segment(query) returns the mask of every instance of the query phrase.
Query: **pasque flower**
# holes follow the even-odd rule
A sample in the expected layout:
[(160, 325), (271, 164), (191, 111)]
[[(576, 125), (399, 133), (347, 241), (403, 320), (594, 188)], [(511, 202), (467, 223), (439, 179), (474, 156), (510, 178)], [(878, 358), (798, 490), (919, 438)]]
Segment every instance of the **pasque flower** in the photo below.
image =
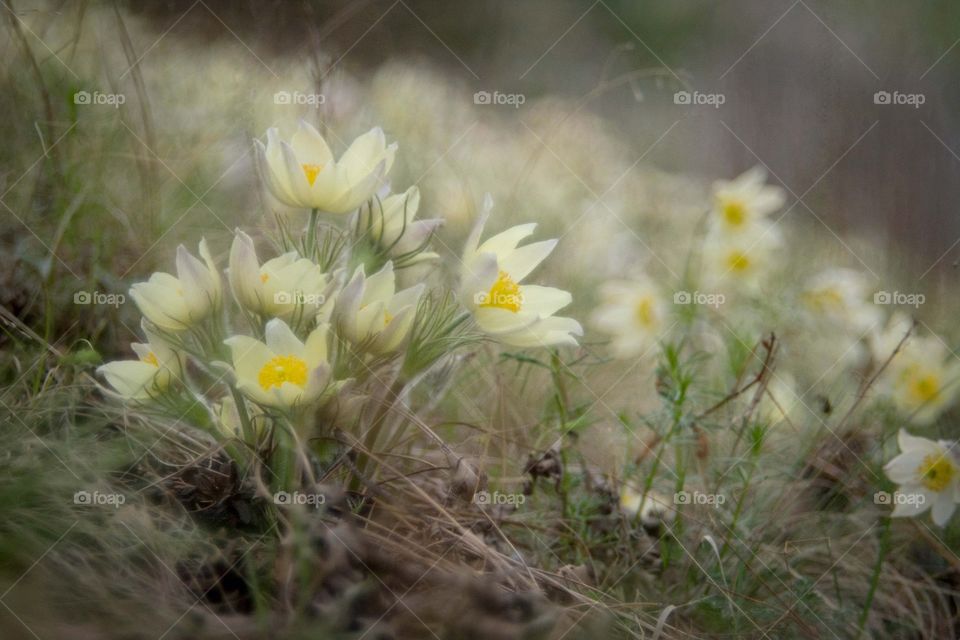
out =
[(628, 358), (641, 355), (657, 342), (666, 327), (667, 306), (654, 283), (645, 277), (632, 281), (617, 280), (605, 283), (601, 288), (601, 302), (591, 317), (593, 324), (602, 331), (612, 336), (611, 350), (617, 357)]
[(277, 128), (267, 130), (267, 144), (256, 141), (258, 165), (263, 179), (272, 195), (286, 205), (338, 214), (351, 212), (372, 197), (376, 190), (379, 182), (392, 166), (397, 144), (386, 145), (384, 134), (380, 128), (375, 128), (357, 138), (337, 161), (322, 135), (311, 124), (301, 121), (297, 131), (288, 142), (281, 140)]
[(232, 290), (237, 300), (244, 308), (262, 315), (288, 319), (299, 311), (306, 317), (314, 317), (316, 310), (324, 303), (328, 279), (320, 267), (308, 259), (299, 257), (296, 252), (290, 252), (260, 264), (252, 239), (246, 233), (237, 230), (230, 252), (228, 278)]
[(183, 366), (180, 355), (161, 339), (145, 328), (147, 343), (132, 343), (131, 347), (138, 357), (137, 360), (114, 361), (98, 367), (97, 372), (102, 375), (118, 394), (126, 400), (136, 402), (144, 402), (164, 392), (172, 382), (182, 378)]
[[(479, 243), (487, 217), (485, 213), (468, 239), (464, 253), (460, 290), (460, 301), (471, 311), (479, 328), (499, 341), (512, 346), (527, 347), (563, 345), (578, 345), (575, 336), (582, 335), (582, 328), (576, 320), (552, 315), (572, 301), (571, 293), (559, 289), (534, 285), (520, 285), (521, 281), (539, 265), (555, 248), (558, 240), (548, 240), (517, 247), (521, 241), (533, 233), (536, 225), (531, 223), (515, 226)], [(488, 202), (484, 205), (487, 210), (492, 205)]]
[(369, 207), (361, 209), (361, 228), (366, 229), (367, 237), (377, 246), (395, 259), (402, 259), (405, 267), (416, 263), (437, 258), (437, 253), (422, 250), (433, 232), (443, 223), (442, 219), (415, 220), (420, 202), (420, 193), (418, 187), (412, 186), (405, 192), (387, 196), (378, 203), (371, 201)]
[(766, 171), (758, 165), (730, 181), (716, 181), (713, 186), (713, 218), (718, 227), (728, 232), (737, 232), (746, 228), (783, 206), (785, 199), (784, 189), (766, 184)]
[(177, 276), (162, 272), (155, 272), (146, 282), (134, 284), (129, 291), (142, 314), (158, 328), (175, 332), (185, 330), (201, 322), (220, 306), (222, 293), (220, 276), (204, 238), (198, 247), (202, 262), (188, 252), (182, 244), (178, 247), (176, 260)]
[(411, 329), (424, 285), (420, 284), (397, 292), (395, 276), (392, 262), (387, 262), (378, 272), (368, 277), (365, 273), (363, 265), (358, 266), (350, 280), (338, 294), (333, 312), (333, 317), (339, 333), (356, 345), (372, 353), (385, 354), (397, 350), (403, 343)]
[[(897, 408), (915, 424), (922, 425), (931, 423), (956, 400), (960, 386), (960, 363), (938, 336), (928, 335), (912, 335), (888, 364), (880, 380), (880, 390), (886, 393)], [(887, 328), (873, 337), (874, 357), (877, 362), (885, 362), (891, 355), (912, 324), (911, 320), (902, 313), (896, 313), (890, 320)]]
[(225, 344), (231, 349), (233, 370), (238, 390), (259, 405), (283, 409), (303, 407), (320, 399), (330, 386), (331, 368), (327, 360), (327, 325), (318, 325), (302, 343), (283, 320), (275, 318), (267, 323), (265, 331), (265, 343), (243, 334), (226, 339)]
[(898, 443), (901, 453), (886, 464), (884, 470), (888, 477), (900, 486), (895, 497), (894, 517), (917, 516), (932, 508), (932, 520), (942, 527), (952, 515), (960, 498), (960, 466), (949, 443), (945, 441), (935, 441), (911, 435), (902, 428), (898, 435)]

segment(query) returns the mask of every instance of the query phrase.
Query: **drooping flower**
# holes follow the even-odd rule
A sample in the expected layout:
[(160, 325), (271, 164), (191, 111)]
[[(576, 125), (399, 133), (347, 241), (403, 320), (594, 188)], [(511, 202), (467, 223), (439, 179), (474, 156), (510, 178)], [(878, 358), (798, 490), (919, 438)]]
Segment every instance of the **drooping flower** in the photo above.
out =
[(268, 322), (265, 329), (265, 343), (244, 335), (233, 336), (224, 342), (231, 349), (233, 369), (238, 389), (251, 400), (264, 406), (285, 409), (302, 407), (319, 400), (330, 387), (331, 367), (327, 360), (327, 325), (320, 325), (309, 334), (304, 342), (300, 341), (283, 320), (276, 318)]
[(848, 326), (858, 332), (868, 331), (880, 322), (881, 314), (878, 308), (869, 302), (869, 285), (864, 274), (851, 269), (839, 268), (830, 268), (819, 273), (809, 280), (801, 295), (801, 300), (810, 315), (819, 320), (826, 320), (844, 326)]
[(296, 252), (290, 252), (260, 264), (252, 239), (246, 233), (237, 230), (230, 252), (228, 278), (231, 288), (238, 302), (245, 308), (258, 314), (288, 319), (298, 313), (305, 317), (313, 317), (318, 309), (325, 301), (328, 279), (320, 267), (308, 259), (299, 257)]
[(766, 171), (758, 165), (730, 181), (716, 181), (713, 186), (713, 219), (717, 226), (724, 231), (736, 233), (749, 228), (752, 224), (762, 220), (769, 214), (782, 207), (785, 201), (784, 189), (766, 184)]
[(288, 142), (281, 140), (277, 128), (270, 128), (267, 133), (267, 144), (256, 141), (258, 164), (262, 177), (273, 196), (288, 206), (313, 209), (336, 214), (352, 212), (374, 195), (380, 181), (392, 166), (397, 144), (387, 145), (382, 129), (375, 128), (357, 138), (337, 161), (322, 135), (311, 124), (301, 121), (297, 131)]
[(419, 300), (424, 290), (423, 283), (397, 292), (395, 275), (392, 262), (387, 262), (376, 274), (366, 277), (363, 265), (358, 266), (350, 280), (338, 294), (333, 312), (334, 321), (340, 334), (356, 345), (373, 354), (386, 354), (397, 350), (407, 337), (413, 324)]
[(888, 477), (900, 486), (894, 497), (893, 517), (904, 517), (917, 516), (932, 508), (932, 520), (942, 527), (952, 515), (960, 498), (960, 465), (949, 442), (932, 440), (908, 434), (904, 428), (898, 432), (898, 443), (901, 453), (886, 464), (884, 470)]
[(118, 394), (126, 400), (134, 402), (145, 402), (166, 391), (172, 382), (183, 378), (183, 365), (180, 355), (165, 342), (144, 327), (144, 331), (147, 339), (146, 343), (132, 343), (131, 347), (138, 357), (138, 360), (127, 360), (110, 362), (97, 368), (97, 372), (102, 375)]
[(518, 248), (519, 243), (534, 232), (536, 225), (532, 223), (515, 226), (491, 237), (480, 245), (480, 239), (492, 201), (486, 200), (483, 215), (468, 239), (464, 253), (461, 276), (460, 297), (462, 304), (470, 310), (479, 328), (503, 344), (520, 347), (543, 347), (557, 345), (578, 345), (575, 336), (582, 335), (582, 327), (576, 320), (552, 315), (573, 301), (570, 293), (559, 289), (541, 286), (520, 284), (555, 248), (557, 240), (540, 241)]
[(592, 323), (602, 331), (612, 336), (611, 349), (615, 356), (622, 358), (632, 358), (643, 354), (659, 339), (666, 328), (668, 307), (654, 283), (649, 278), (644, 277), (635, 281), (613, 281), (603, 284), (600, 291), (601, 299), (600, 305), (591, 317)]
[(129, 292), (142, 314), (152, 323), (162, 329), (175, 332), (188, 329), (203, 321), (214, 311), (220, 307), (222, 292), (220, 276), (204, 238), (198, 247), (203, 263), (188, 252), (182, 244), (178, 247), (176, 260), (177, 276), (162, 272), (155, 272), (146, 282), (134, 284)]
[(406, 192), (387, 196), (379, 204), (371, 200), (369, 207), (360, 209), (360, 229), (366, 229), (367, 238), (380, 249), (396, 260), (402, 261), (403, 266), (409, 266), (416, 263), (438, 258), (437, 254), (423, 250), (433, 232), (443, 223), (442, 219), (415, 220), (420, 201), (419, 187), (412, 186)]

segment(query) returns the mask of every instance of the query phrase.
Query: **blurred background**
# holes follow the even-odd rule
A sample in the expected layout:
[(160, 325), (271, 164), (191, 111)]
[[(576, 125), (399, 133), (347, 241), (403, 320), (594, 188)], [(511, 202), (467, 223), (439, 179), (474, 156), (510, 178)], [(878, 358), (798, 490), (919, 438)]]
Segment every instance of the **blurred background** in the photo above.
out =
[[(168, 264), (176, 243), (203, 233), (222, 236), (261, 214), (250, 143), (272, 125), (290, 132), (299, 116), (324, 125), (342, 150), (355, 134), (381, 124), (407, 160), (392, 175), (396, 187), (417, 182), (431, 199), (425, 214), (451, 220), (440, 239), (455, 254), (482, 191), (494, 191), (501, 206), (540, 210), (515, 212), (553, 218), (547, 230), (578, 237), (576, 226), (596, 221), (615, 236), (633, 235), (613, 266), (662, 261), (663, 248), (651, 251), (656, 224), (627, 220), (658, 208), (665, 218), (690, 219), (674, 211), (685, 195), (702, 199), (712, 180), (732, 177), (759, 163), (790, 193), (782, 219), (819, 234), (816, 256), (875, 275), (896, 272), (916, 290), (951, 286), (960, 249), (960, 218), (956, 215), (960, 145), (956, 105), (960, 64), (960, 5), (948, 1), (832, 3), (818, 0), (639, 2), (620, 0), (484, 0), (467, 4), (410, 0), (318, 2), (175, 0), (160, 2), (49, 2), (5, 0), (0, 171), (3, 304), (22, 317), (45, 323), (48, 338), (63, 335), (74, 318), (51, 319), (52, 289), (125, 291), (130, 281)], [(90, 317), (79, 321), (93, 338), (110, 328)], [(323, 104), (296, 104), (297, 95), (324, 95)], [(656, 191), (669, 189), (670, 209), (659, 208)], [(93, 95), (93, 104), (77, 104), (78, 91)], [(278, 104), (277, 92), (293, 95), (294, 104)], [(676, 173), (690, 182), (670, 183)]]

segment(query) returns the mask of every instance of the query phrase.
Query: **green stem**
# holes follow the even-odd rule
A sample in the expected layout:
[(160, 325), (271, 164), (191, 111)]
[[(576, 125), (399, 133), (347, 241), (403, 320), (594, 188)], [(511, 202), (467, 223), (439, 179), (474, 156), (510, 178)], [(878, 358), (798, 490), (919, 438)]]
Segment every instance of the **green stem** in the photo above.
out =
[(871, 581), (863, 611), (861, 613), (858, 624), (858, 638), (863, 635), (864, 628), (868, 617), (879, 581), (883, 563), (889, 546), (889, 538), (891, 522), (891, 518), (885, 517), (884, 528), (881, 534), (880, 545)]
[(307, 236), (305, 244), (305, 249), (306, 257), (312, 260), (315, 258), (316, 240), (319, 212), (317, 208), (313, 208), (310, 214), (310, 218), (307, 231)]
[(296, 487), (298, 478), (297, 461), (298, 454), (296, 441), (290, 430), (291, 425), (274, 423), (274, 449), (271, 462), (275, 476), (274, 482), (276, 491), (292, 492)]

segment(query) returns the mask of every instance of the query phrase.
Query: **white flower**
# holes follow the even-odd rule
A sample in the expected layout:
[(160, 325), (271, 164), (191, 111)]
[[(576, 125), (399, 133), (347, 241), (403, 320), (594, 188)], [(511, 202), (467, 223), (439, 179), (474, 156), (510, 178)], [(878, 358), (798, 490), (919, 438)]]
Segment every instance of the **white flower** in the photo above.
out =
[(247, 336), (238, 335), (224, 340), (232, 352), (232, 363), (238, 389), (251, 400), (264, 406), (284, 409), (301, 407), (319, 400), (328, 388), (331, 376), (331, 368), (327, 360), (327, 325), (320, 325), (309, 334), (305, 342), (301, 342), (283, 320), (274, 318), (267, 323), (265, 331), (265, 343)]
[(142, 314), (157, 327), (174, 332), (188, 329), (202, 321), (220, 306), (222, 291), (220, 277), (205, 240), (201, 239), (199, 248), (203, 263), (188, 252), (181, 244), (178, 248), (176, 260), (177, 276), (161, 272), (153, 273), (147, 282), (134, 284), (129, 291)]
[(705, 285), (713, 289), (728, 289), (752, 291), (757, 289), (765, 277), (776, 264), (776, 250), (780, 247), (781, 239), (775, 226), (767, 224), (754, 224), (737, 234), (729, 234), (715, 230), (710, 231), (705, 238), (703, 250), (703, 265)]
[(952, 515), (960, 498), (960, 467), (947, 441), (934, 441), (911, 435), (902, 428), (898, 435), (898, 442), (901, 452), (883, 468), (890, 480), (900, 485), (895, 498), (895, 506), (892, 517), (917, 516), (932, 508), (932, 519), (939, 526), (943, 526)]
[(713, 212), (713, 219), (722, 230), (729, 232), (738, 232), (748, 228), (783, 206), (786, 197), (783, 188), (765, 185), (766, 171), (758, 165), (731, 181), (716, 181), (713, 186), (714, 207)]
[(848, 325), (860, 333), (875, 327), (880, 322), (881, 314), (878, 308), (869, 302), (869, 285), (865, 275), (852, 269), (838, 268), (830, 268), (821, 272), (809, 280), (801, 296), (802, 302), (812, 316), (818, 319), (824, 319), (844, 325)]
[(591, 317), (592, 323), (602, 331), (612, 336), (611, 350), (619, 358), (631, 358), (644, 354), (661, 337), (666, 325), (668, 307), (653, 282), (645, 277), (635, 281), (613, 281), (603, 284), (600, 290), (601, 298), (600, 305)]
[(578, 345), (574, 335), (582, 335), (582, 328), (576, 320), (552, 315), (572, 301), (571, 293), (559, 289), (533, 285), (521, 285), (520, 281), (538, 266), (552, 251), (558, 240), (541, 241), (518, 248), (519, 242), (533, 233), (536, 225), (531, 223), (513, 227), (479, 244), (490, 203), (489, 198), (485, 204), (485, 211), (467, 242), (464, 254), (460, 293), (461, 302), (471, 311), (479, 328), (502, 343), (519, 347), (542, 347), (556, 345)]
[(138, 356), (138, 360), (114, 361), (98, 367), (97, 372), (102, 375), (118, 394), (128, 401), (143, 402), (155, 397), (167, 389), (173, 381), (182, 379), (183, 367), (180, 356), (160, 338), (144, 328), (147, 339), (146, 343), (132, 343), (131, 347)]
[(289, 206), (307, 208), (338, 214), (351, 212), (372, 197), (376, 190), (379, 182), (392, 166), (397, 144), (386, 145), (383, 130), (375, 128), (357, 138), (339, 160), (334, 160), (332, 152), (319, 132), (308, 123), (301, 121), (298, 130), (288, 142), (280, 140), (276, 127), (267, 131), (267, 146), (256, 140), (258, 164), (262, 176), (270, 192), (280, 201)]
[(365, 276), (363, 265), (358, 266), (351, 279), (338, 294), (333, 313), (333, 318), (339, 332), (353, 343), (372, 353), (385, 354), (397, 350), (403, 343), (412, 327), (419, 300), (425, 287), (422, 283), (396, 293), (396, 281), (392, 262), (387, 262), (380, 271), (368, 277)]
[(635, 517), (639, 512), (641, 525), (648, 529), (657, 527), (662, 523), (672, 523), (676, 516), (676, 508), (672, 499), (652, 489), (648, 490), (644, 498), (642, 491), (638, 491), (628, 485), (624, 485), (620, 494), (620, 508), (628, 517)]
[(443, 223), (442, 219), (415, 220), (420, 201), (419, 187), (412, 186), (404, 193), (389, 195), (378, 204), (371, 200), (369, 208), (361, 209), (361, 229), (366, 229), (371, 241), (395, 259), (402, 260), (405, 267), (416, 263), (437, 258), (437, 253), (421, 251), (435, 230)]
[(319, 266), (305, 258), (299, 258), (297, 252), (289, 252), (260, 265), (252, 239), (247, 234), (238, 230), (231, 247), (229, 263), (228, 278), (232, 290), (238, 302), (247, 309), (259, 314), (287, 319), (299, 312), (313, 316), (325, 300), (325, 293), (328, 283), (327, 278)]

